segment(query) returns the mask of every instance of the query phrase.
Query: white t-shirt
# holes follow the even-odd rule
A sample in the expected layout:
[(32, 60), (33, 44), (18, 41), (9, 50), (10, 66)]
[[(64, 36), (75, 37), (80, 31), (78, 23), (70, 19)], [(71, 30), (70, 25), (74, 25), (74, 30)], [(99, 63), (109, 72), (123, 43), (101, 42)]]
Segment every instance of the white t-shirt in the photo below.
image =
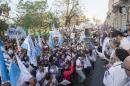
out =
[[(16, 56), (16, 57), (18, 64), (19, 67), (21, 72), (20, 74), (19, 83), (20, 85), (28, 81), (32, 78), (32, 76), (25, 66), (21, 61), (17, 55)], [(18, 86), (19, 86), (19, 85), (18, 84)]]
[(45, 75), (47, 74), (47, 72), (45, 69), (44, 72), (40, 72), (39, 69), (36, 74), (36, 77), (37, 81), (36, 86), (40, 86), (40, 84), (38, 82), (42, 80), (44, 77), (45, 79)]
[(90, 60), (95, 62), (98, 55), (97, 53), (97, 49), (93, 49), (92, 52), (92, 56), (91, 54)]
[(115, 50), (117, 49), (113, 49), (111, 55), (110, 54), (110, 58), (111, 60), (114, 56), (115, 58)]
[(129, 50), (130, 48), (130, 42), (125, 36), (120, 42), (120, 46), (118, 47), (125, 49), (125, 50)]
[(130, 36), (127, 36), (127, 38), (130, 42)]
[(129, 81), (123, 86), (130, 86), (130, 81)]
[(86, 56), (84, 60), (83, 59), (84, 64), (84, 68), (91, 67), (91, 63), (90, 62), (89, 57)]
[(109, 46), (109, 42), (110, 38), (106, 37), (104, 40), (102, 48), (102, 51), (103, 55), (105, 50), (107, 53), (108, 50), (107, 49)]
[(37, 81), (41, 81), (45, 76), (47, 73), (44, 69), (44, 72), (40, 72), (39, 69), (36, 74), (36, 77)]
[(127, 80), (126, 81), (127, 77), (127, 76), (124, 69), (121, 67), (122, 62), (116, 62), (116, 64), (115, 62), (111, 68), (108, 68), (110, 69), (105, 72), (103, 82), (105, 86), (124, 86), (126, 84)]
[(76, 62), (76, 66), (76, 70), (82, 70), (84, 68), (80, 67), (77, 67), (78, 66), (83, 66), (83, 65), (80, 59), (77, 59)]

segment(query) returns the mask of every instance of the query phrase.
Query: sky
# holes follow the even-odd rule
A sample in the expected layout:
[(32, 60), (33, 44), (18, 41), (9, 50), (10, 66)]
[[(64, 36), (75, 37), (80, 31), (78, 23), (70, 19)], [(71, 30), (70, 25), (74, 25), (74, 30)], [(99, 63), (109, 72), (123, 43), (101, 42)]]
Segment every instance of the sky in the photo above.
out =
[(84, 12), (86, 16), (91, 17), (95, 17), (103, 21), (105, 20), (107, 14), (108, 8), (108, 0), (80, 0), (82, 5), (83, 3), (85, 8)]
[[(110, 0), (79, 0), (79, 4), (82, 6), (83, 12), (86, 16), (88, 18), (93, 18), (94, 17), (101, 20), (102, 21), (104, 21), (105, 20), (108, 9), (108, 1)], [(8, 0), (11, 1), (14, 5), (11, 4), (11, 6), (14, 10), (16, 8), (15, 5), (19, 0)], [(49, 7), (53, 7), (53, 6), (55, 2), (55, 0), (47, 0), (49, 5)], [(32, 0), (31, 0), (29, 1), (34, 1)]]
[[(108, 1), (110, 0), (79, 0), (79, 4), (82, 6), (83, 12), (86, 16), (87, 17), (91, 18), (95, 17), (101, 20), (102, 21), (104, 21), (105, 20), (108, 9)], [(49, 5), (52, 5), (53, 4), (55, 0), (48, 0)]]

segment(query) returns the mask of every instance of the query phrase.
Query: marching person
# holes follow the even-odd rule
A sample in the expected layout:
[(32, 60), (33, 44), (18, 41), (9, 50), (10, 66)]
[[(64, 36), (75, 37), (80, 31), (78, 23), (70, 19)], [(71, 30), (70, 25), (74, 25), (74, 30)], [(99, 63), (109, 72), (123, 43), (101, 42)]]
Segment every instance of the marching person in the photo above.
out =
[(66, 80), (70, 81), (71, 83), (70, 82), (69, 86), (72, 86), (72, 75), (74, 72), (74, 63), (75, 62), (71, 61), (71, 64), (66, 64), (65, 66), (65, 70), (63, 72), (63, 79)]
[(110, 50), (111, 52), (109, 56), (111, 56), (108, 58), (111, 58), (107, 61), (110, 63), (106, 65), (106, 69), (107, 68), (111, 67), (113, 63), (113, 59), (115, 55), (115, 50), (119, 47), (120, 43), (115, 39), (111, 39), (110, 42)]
[(105, 72), (103, 82), (105, 86), (124, 86), (126, 82), (127, 76), (124, 69), (121, 67), (123, 66), (121, 66), (124, 60), (127, 56), (129, 56), (128, 52), (126, 50), (122, 49), (116, 49), (115, 52), (115, 56), (112, 58), (114, 59), (113, 64), (109, 69)]
[[(104, 40), (102, 48), (102, 53), (103, 55), (108, 54), (110, 54), (110, 45), (111, 33), (108, 34), (108, 35)], [(109, 58), (105, 56), (104, 55), (104, 58), (107, 62)]]
[(123, 67), (127, 75), (127, 83), (123, 86), (130, 86), (130, 56), (128, 56), (124, 61), (122, 65), (122, 69)]
[(114, 31), (113, 33), (113, 37), (115, 37), (120, 43), (119, 47), (125, 49), (125, 50), (129, 50), (130, 48), (130, 42), (125, 36), (124, 38), (124, 34), (122, 32), (118, 31)]
[(46, 70), (45, 69), (42, 65), (39, 65), (38, 69), (37, 70), (36, 76), (37, 82), (36, 86), (40, 86), (42, 83), (42, 81), (45, 77), (48, 71)]
[(82, 57), (78, 57), (78, 59), (76, 61), (76, 71), (80, 80), (79, 82), (82, 83), (85, 81), (86, 77), (83, 71), (83, 66), (84, 68), (83, 61), (82, 62), (83, 58)]

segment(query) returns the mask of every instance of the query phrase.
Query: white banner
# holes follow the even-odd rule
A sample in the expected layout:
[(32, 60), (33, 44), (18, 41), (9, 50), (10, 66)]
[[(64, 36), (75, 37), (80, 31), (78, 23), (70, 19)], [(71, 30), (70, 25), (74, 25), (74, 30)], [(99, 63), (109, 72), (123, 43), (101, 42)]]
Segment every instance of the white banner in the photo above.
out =
[(23, 27), (19, 27), (15, 28), (9, 28), (7, 31), (7, 36), (9, 36), (9, 38), (14, 39), (17, 37), (19, 39), (27, 37), (26, 36), (26, 32), (21, 28)]

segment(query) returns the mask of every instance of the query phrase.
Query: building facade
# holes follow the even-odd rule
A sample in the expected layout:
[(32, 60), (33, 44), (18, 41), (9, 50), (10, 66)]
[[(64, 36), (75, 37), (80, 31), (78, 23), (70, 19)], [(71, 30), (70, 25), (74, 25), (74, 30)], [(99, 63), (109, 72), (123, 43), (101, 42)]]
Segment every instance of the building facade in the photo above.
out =
[(107, 17), (105, 23), (107, 25), (119, 30), (122, 30), (123, 31), (127, 29), (129, 24), (130, 24), (130, 0), (109, 0), (109, 6), (108, 4), (109, 11), (108, 9)]

